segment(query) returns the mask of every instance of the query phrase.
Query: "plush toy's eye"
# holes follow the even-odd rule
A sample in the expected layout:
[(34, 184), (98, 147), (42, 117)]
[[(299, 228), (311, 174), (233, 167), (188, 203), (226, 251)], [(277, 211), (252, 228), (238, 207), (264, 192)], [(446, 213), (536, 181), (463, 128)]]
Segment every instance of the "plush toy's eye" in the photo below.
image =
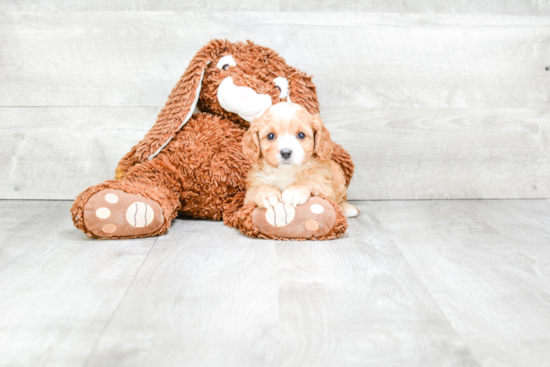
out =
[(234, 59), (231, 55), (228, 55), (221, 57), (216, 66), (218, 69), (223, 70), (228, 70), (226, 69), (230, 66), (235, 66), (237, 65)]
[(275, 87), (276, 90), (277, 88), (280, 92), (279, 98), (284, 98), (288, 97), (289, 93), (289, 84), (287, 79), (283, 77), (278, 77), (274, 79)]
[(271, 133), (267, 135), (267, 139), (270, 140), (274, 140), (275, 138), (275, 134), (273, 133)]
[(306, 136), (303, 132), (299, 132), (297, 135), (298, 139), (303, 140)]

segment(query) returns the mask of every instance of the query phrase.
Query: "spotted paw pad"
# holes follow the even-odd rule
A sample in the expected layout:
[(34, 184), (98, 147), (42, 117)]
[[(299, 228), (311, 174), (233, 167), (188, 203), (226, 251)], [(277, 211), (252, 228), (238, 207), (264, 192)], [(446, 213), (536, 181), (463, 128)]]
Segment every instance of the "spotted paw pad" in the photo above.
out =
[(164, 221), (162, 209), (158, 203), (139, 194), (129, 194), (121, 190), (107, 189), (98, 192), (89, 199), (84, 208), (84, 223), (87, 229), (95, 235), (99, 237), (117, 237), (140, 236), (149, 234), (159, 229), (162, 225)]
[(336, 214), (331, 204), (327, 201), (318, 197), (312, 197), (306, 204), (300, 205), (295, 208), (291, 206), (280, 203), (273, 207), (266, 210), (258, 208), (253, 212), (253, 221), (262, 234), (286, 238), (305, 238), (320, 237), (327, 234), (333, 227), (336, 221)]

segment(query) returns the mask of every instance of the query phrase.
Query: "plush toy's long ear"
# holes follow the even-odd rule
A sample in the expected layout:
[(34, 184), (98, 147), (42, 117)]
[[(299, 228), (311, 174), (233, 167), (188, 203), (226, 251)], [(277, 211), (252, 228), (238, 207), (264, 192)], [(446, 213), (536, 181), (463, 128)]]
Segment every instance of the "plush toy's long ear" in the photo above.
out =
[(226, 40), (212, 40), (199, 51), (190, 62), (188, 67), (170, 94), (167, 102), (159, 114), (155, 124), (146, 135), (145, 138), (132, 149), (133, 154), (127, 154), (119, 164), (119, 168), (117, 174), (119, 169), (126, 170), (133, 165), (155, 157), (168, 143), (174, 136), (191, 117), (198, 101), (200, 93), (202, 80), (207, 65), (219, 54), (230, 47), (230, 42)]
[(309, 113), (314, 115), (319, 114), (319, 105), (316, 92), (316, 88), (312, 81), (312, 77), (290, 66), (289, 89), (289, 101), (300, 104), (307, 109)]
[(321, 160), (326, 160), (330, 159), (333, 151), (333, 144), (331, 140), (329, 131), (324, 125), (319, 115), (315, 115), (312, 125), (314, 130), (314, 151)]
[(259, 138), (259, 131), (257, 127), (251, 126), (248, 130), (243, 137), (243, 151), (246, 157), (253, 163), (257, 162), (260, 157), (261, 150)]

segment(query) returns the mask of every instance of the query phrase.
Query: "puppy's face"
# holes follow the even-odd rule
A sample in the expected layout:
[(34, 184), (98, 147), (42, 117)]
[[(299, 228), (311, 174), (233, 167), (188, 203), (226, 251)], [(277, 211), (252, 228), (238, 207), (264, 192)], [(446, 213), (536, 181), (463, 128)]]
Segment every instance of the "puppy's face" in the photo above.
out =
[(297, 104), (285, 103), (281, 103), (270, 109), (266, 116), (258, 121), (259, 128), (258, 132), (260, 144), (261, 155), (268, 164), (274, 167), (284, 166), (289, 167), (302, 165), (310, 159), (314, 150), (314, 133), (312, 125), (313, 121), (313, 117), (303, 110)]
[(330, 159), (332, 151), (332, 143), (328, 131), (324, 126), (319, 116), (310, 114), (301, 106), (295, 103), (281, 102), (269, 108), (261, 117), (254, 120), (251, 127), (245, 135), (243, 139), (245, 154), (255, 163), (261, 156), (266, 163), (274, 167), (285, 168), (301, 167), (315, 155), (322, 160)]

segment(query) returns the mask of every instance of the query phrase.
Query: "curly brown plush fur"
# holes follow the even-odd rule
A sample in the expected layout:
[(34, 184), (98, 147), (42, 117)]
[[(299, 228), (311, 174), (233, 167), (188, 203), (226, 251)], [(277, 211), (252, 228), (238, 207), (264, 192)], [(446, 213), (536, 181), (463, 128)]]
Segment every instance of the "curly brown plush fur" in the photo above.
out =
[[(290, 66), (273, 50), (247, 42), (232, 43), (226, 40), (213, 40), (203, 47), (191, 61), (187, 69), (171, 93), (155, 124), (142, 141), (132, 148), (121, 160), (116, 170), (116, 180), (109, 180), (89, 188), (78, 196), (71, 209), (74, 224), (89, 236), (97, 238), (129, 238), (159, 235), (165, 232), (179, 212), (198, 218), (223, 219), (226, 224), (254, 237), (273, 238), (262, 234), (254, 224), (251, 217), (254, 207), (243, 205), (246, 187), (245, 178), (251, 165), (242, 152), (242, 137), (250, 124), (238, 115), (222, 109), (217, 98), (218, 85), (228, 76), (232, 77), (235, 85), (252, 88), (256, 93), (270, 95), (273, 105), (282, 101), (272, 79), (282, 76), (288, 79), (290, 94), (293, 102), (301, 104), (312, 113), (319, 113), (319, 108), (315, 87), (311, 81), (311, 77)], [(160, 204), (164, 221), (161, 227), (145, 235), (122, 236), (93, 233), (86, 227), (85, 208), (91, 197), (105, 189), (118, 189), (130, 194), (139, 194)], [(349, 155), (344, 149), (335, 144), (333, 159), (343, 167), (348, 185), (353, 173), (353, 164)], [(336, 224), (328, 234), (319, 239), (332, 239), (343, 233), (347, 227), (345, 219), (338, 205), (332, 203), (337, 214)], [(232, 55), (238, 62), (238, 66), (223, 70), (216, 67), (218, 60), (225, 55)], [(192, 115), (186, 124), (182, 126), (196, 104), (202, 113)], [(200, 86), (199, 99), (195, 101), (196, 92)]]

